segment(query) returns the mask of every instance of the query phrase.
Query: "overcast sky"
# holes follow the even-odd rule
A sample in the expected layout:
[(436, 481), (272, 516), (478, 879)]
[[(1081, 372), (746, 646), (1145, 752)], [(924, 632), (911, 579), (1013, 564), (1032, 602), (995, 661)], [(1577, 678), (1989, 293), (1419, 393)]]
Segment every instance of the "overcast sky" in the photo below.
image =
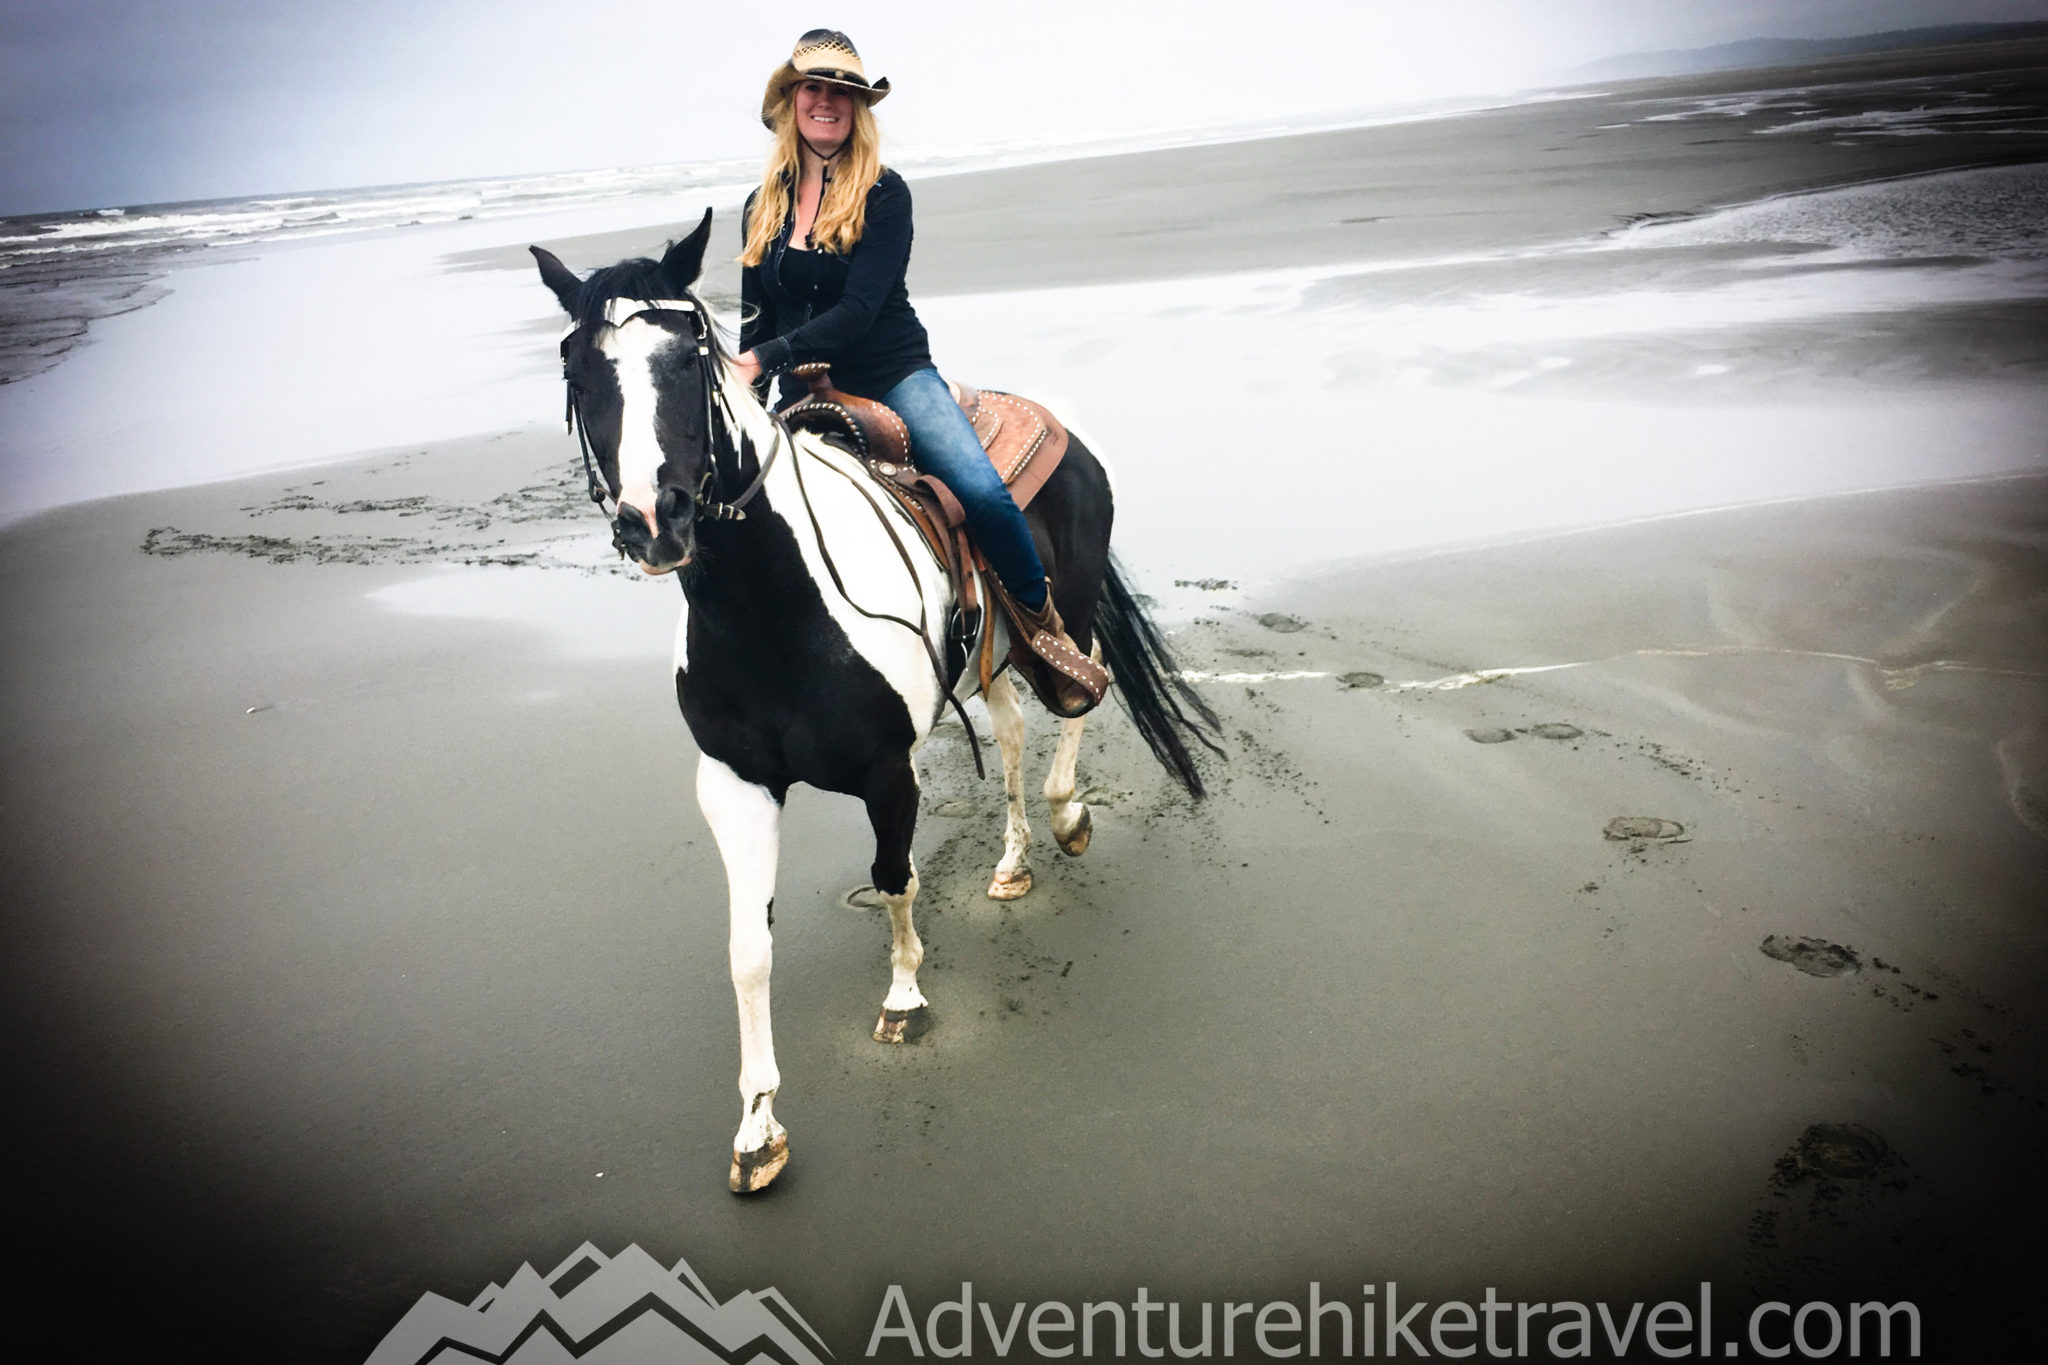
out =
[(0, 0), (0, 214), (756, 154), (764, 144), (755, 114), (763, 81), (803, 29), (824, 23), (850, 32), (874, 76), (888, 76), (896, 89), (880, 110), (886, 138), (902, 146), (1135, 131), (1499, 91), (1553, 82), (1574, 66), (1606, 56), (1759, 37), (1828, 37), (1924, 24), (2048, 18), (2048, 0), (1280, 0), (1258, 5), (1069, 0), (1021, 4), (842, 1), (786, 7), (696, 0), (143, 0)]

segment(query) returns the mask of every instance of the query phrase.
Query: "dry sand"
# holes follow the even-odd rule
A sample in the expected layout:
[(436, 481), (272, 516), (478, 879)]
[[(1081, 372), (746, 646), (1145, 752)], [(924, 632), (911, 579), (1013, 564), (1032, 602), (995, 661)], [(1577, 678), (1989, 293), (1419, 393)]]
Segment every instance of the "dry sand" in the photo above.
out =
[[(881, 916), (843, 903), (870, 856), (858, 807), (807, 791), (791, 797), (777, 900), (776, 1022), (794, 1164), (763, 1199), (724, 1193), (737, 1052), (724, 950), (723, 873), (690, 799), (692, 759), (665, 665), (674, 589), (625, 577), (559, 539), (588, 519), (561, 433), (544, 430), (47, 513), (0, 536), (7, 758), (0, 800), (16, 1236), (38, 1259), (30, 1296), (90, 1280), (115, 1304), (79, 1341), (145, 1343), (157, 1357), (357, 1360), (427, 1290), (465, 1300), (525, 1262), (548, 1270), (584, 1241), (690, 1259), (720, 1295), (779, 1285), (841, 1355), (858, 1356), (889, 1283), (922, 1309), (970, 1278), (980, 1299), (1264, 1300), (1397, 1279), (1404, 1295), (1624, 1301), (1715, 1287), (1725, 1339), (1754, 1298), (1915, 1299), (1935, 1358), (2010, 1358), (2026, 1343), (2048, 1098), (2042, 1041), (2048, 833), (2048, 479), (2018, 478), (1738, 509), (1450, 552), (1355, 562), (1261, 589), (1152, 582), (1230, 732), (1210, 803), (1175, 796), (1116, 712), (1091, 725), (1081, 776), (1099, 804), (1095, 845), (1077, 862), (1038, 845), (1038, 889), (1007, 908), (980, 896), (1000, 847), (999, 790), (974, 781), (956, 727), (927, 747), (920, 912), (938, 1029), (895, 1051), (866, 1039), (887, 974)], [(1862, 1125), (1887, 1151), (1868, 1175), (1832, 1177), (1799, 1162), (1801, 1135), (1823, 1123)], [(1180, 153), (1220, 187), (1273, 161), (1272, 148)], [(1008, 173), (1117, 191), (1154, 161)], [(1215, 233), (1175, 263), (1247, 268), (1246, 245)], [(933, 182), (919, 202), (971, 211), (976, 180)], [(1103, 213), (1077, 240), (1131, 270)], [(1033, 718), (1034, 786), (1053, 728)]]

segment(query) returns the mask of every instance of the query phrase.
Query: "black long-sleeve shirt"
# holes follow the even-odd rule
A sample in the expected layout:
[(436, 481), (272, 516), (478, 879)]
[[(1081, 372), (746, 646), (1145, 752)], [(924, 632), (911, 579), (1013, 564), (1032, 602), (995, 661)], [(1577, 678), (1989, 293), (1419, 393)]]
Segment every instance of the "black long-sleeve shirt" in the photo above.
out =
[[(794, 211), (786, 213), (783, 230), (758, 266), (743, 267), (741, 350), (753, 349), (766, 377), (798, 364), (821, 360), (831, 364), (834, 387), (861, 396), (877, 399), (911, 373), (932, 365), (927, 334), (910, 303), (905, 280), (913, 235), (910, 191), (900, 176), (886, 168), (867, 195), (864, 235), (846, 256), (789, 247)], [(781, 381), (784, 401), (797, 397), (807, 386), (785, 375)], [(742, 219), (742, 239), (760, 193), (749, 198)]]

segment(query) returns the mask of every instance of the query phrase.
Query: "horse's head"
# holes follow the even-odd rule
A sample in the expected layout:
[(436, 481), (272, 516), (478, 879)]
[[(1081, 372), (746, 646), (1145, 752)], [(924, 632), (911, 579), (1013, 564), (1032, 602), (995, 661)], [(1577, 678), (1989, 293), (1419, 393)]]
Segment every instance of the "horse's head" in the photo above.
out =
[(710, 318), (689, 290), (698, 276), (713, 221), (709, 209), (697, 229), (667, 251), (662, 260), (632, 259), (580, 279), (545, 248), (531, 247), (542, 278), (573, 321), (560, 346), (572, 415), (583, 430), (594, 501), (607, 494), (616, 501), (613, 543), (650, 575), (687, 566), (696, 551), (696, 519), (714, 478), (717, 394), (723, 358)]

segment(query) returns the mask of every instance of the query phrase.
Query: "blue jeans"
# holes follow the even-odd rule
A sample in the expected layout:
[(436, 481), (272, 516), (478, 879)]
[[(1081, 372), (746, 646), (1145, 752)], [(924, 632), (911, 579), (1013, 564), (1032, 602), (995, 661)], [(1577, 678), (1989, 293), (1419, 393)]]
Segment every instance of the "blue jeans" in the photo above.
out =
[(971, 424), (936, 369), (928, 368), (913, 372), (879, 399), (899, 414), (911, 435), (912, 459), (919, 469), (945, 481), (965, 510), (969, 533), (1011, 595), (1028, 610), (1043, 604), (1046, 576), (1026, 521), (983, 450)]

